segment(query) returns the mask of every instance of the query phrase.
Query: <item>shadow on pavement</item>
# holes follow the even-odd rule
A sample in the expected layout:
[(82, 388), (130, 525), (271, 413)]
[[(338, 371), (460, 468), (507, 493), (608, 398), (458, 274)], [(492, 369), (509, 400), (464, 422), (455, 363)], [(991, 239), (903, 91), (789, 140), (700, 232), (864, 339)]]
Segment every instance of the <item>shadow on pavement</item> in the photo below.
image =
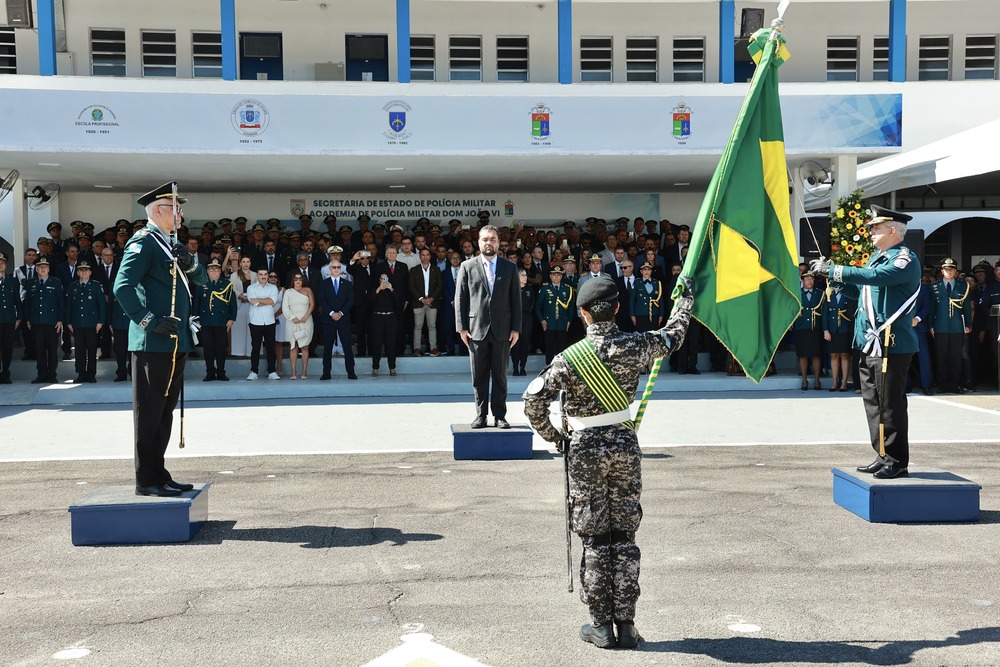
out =
[(858, 663), (873, 665), (904, 665), (912, 662), (916, 653), (920, 650), (1000, 642), (1000, 627), (986, 627), (960, 631), (955, 635), (942, 640), (899, 641), (883, 643), (876, 647), (868, 646), (876, 642), (781, 641), (767, 638), (737, 637), (718, 639), (689, 638), (677, 641), (644, 642), (641, 649), (648, 652), (679, 653), (708, 656), (719, 661), (738, 664), (809, 663), (827, 664)]
[(296, 544), (308, 549), (373, 546), (387, 542), (395, 546), (401, 546), (409, 542), (430, 541), (443, 539), (443, 535), (430, 533), (405, 533), (397, 528), (382, 527), (366, 528), (346, 528), (334, 526), (315, 526), (311, 525), (268, 528), (235, 528), (237, 521), (209, 521), (188, 544), (220, 544), (225, 541), (269, 542)]

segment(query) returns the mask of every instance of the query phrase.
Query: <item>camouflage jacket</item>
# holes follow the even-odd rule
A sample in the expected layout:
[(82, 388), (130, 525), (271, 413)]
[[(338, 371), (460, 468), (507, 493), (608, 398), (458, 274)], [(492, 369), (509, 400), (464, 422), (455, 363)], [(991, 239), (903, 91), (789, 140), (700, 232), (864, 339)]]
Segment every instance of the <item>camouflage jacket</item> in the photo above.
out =
[[(590, 417), (604, 414), (606, 410), (560, 353), (529, 385), (523, 395), (525, 413), (534, 429), (547, 441), (556, 442), (562, 436), (549, 420), (549, 405), (558, 399), (561, 391), (565, 391), (564, 409), (569, 417)], [(670, 340), (664, 329), (647, 332), (622, 332), (613, 321), (592, 324), (588, 327), (586, 335), (602, 360), (628, 396), (635, 396), (641, 368), (648, 366), (657, 358), (667, 355), (671, 349)]]

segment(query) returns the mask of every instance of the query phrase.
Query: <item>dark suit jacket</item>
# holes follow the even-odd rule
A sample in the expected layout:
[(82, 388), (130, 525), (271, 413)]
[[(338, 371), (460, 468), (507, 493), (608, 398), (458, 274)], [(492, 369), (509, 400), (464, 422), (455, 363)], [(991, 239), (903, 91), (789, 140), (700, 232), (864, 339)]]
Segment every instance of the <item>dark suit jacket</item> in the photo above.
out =
[(456, 318), (458, 331), (468, 330), (473, 340), (484, 340), (489, 334), (504, 340), (509, 338), (511, 331), (520, 331), (522, 314), (520, 288), (516, 267), (512, 262), (498, 257), (493, 292), (490, 292), (483, 258), (477, 257), (464, 261), (459, 270), (456, 292)]
[[(350, 324), (350, 312), (354, 303), (353, 284), (349, 281), (343, 279), (339, 280), (339, 291), (334, 293), (333, 278), (322, 281), (319, 290), (320, 319), (325, 326)], [(335, 321), (330, 317), (330, 312), (342, 312), (343, 316), (339, 321)]]
[(366, 271), (364, 267), (359, 263), (348, 266), (348, 272), (352, 278), (354, 283), (354, 314), (358, 317), (367, 317), (372, 294), (377, 278), (375, 271), (375, 267), (369, 264), (369, 271)]
[(92, 265), (92, 278), (101, 284), (107, 296), (111, 294), (111, 289), (117, 276), (121, 264), (116, 260), (112, 265), (112, 270), (110, 279), (108, 278), (103, 261), (99, 260), (96, 265)]
[(430, 292), (424, 295), (424, 283), (421, 264), (409, 270), (408, 284), (409, 296), (411, 308), (417, 308), (424, 305), (418, 300), (425, 296), (429, 296), (434, 299), (431, 308), (439, 308), (440, 302), (443, 291), (443, 278), (440, 270), (434, 263), (430, 263), (430, 270), (429, 282)]
[[(58, 278), (62, 285), (64, 292), (64, 296), (68, 295), (70, 284), (79, 280), (75, 269), (71, 276), (69, 264), (64, 262), (64, 263), (58, 265), (50, 274), (52, 276)], [(76, 266), (78, 267), (80, 261), (78, 261)]]
[[(627, 288), (624, 277), (621, 278), (615, 278), (615, 282), (618, 289), (619, 295), (618, 300), (619, 304), (619, 308), (615, 318), (616, 323), (621, 330), (630, 332), (636, 330), (630, 319), (631, 315), (631, 290)], [(633, 288), (638, 282), (638, 278), (633, 281)]]
[(617, 280), (619, 277), (616, 262), (613, 261), (608, 263), (603, 266), (603, 272)]
[[(318, 298), (318, 291), (320, 282), (322, 279), (321, 272), (310, 267), (308, 273), (309, 273), (308, 286), (313, 292), (316, 298)], [(296, 264), (292, 267), (284, 274), (285, 286), (291, 286), (293, 275), (304, 272)]]

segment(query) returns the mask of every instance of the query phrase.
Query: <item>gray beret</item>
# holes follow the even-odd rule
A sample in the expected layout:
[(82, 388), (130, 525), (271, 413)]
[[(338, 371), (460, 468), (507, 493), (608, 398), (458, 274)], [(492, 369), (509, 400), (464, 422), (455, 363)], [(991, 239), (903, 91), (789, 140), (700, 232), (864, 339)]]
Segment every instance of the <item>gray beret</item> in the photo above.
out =
[(587, 280), (579, 290), (577, 300), (577, 305), (584, 308), (588, 308), (597, 302), (610, 302), (617, 301), (619, 293), (616, 285), (613, 279), (607, 275), (602, 275), (596, 278), (591, 278)]

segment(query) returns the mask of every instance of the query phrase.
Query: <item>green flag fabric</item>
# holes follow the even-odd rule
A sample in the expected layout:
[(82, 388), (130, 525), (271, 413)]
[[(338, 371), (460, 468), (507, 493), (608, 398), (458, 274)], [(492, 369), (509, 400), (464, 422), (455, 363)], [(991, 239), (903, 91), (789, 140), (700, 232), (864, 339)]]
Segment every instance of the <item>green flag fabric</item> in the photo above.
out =
[[(791, 219), (777, 72), (777, 68), (790, 56), (779, 33), (764, 28), (751, 37), (750, 51), (758, 65), (727, 146), (716, 169), (697, 218), (681, 275), (693, 279), (696, 295), (692, 315), (717, 336), (743, 368), (747, 376), (759, 383), (766, 373), (780, 340), (792, 325), (800, 309), (800, 281)], [(683, 288), (679, 280), (674, 299)]]

